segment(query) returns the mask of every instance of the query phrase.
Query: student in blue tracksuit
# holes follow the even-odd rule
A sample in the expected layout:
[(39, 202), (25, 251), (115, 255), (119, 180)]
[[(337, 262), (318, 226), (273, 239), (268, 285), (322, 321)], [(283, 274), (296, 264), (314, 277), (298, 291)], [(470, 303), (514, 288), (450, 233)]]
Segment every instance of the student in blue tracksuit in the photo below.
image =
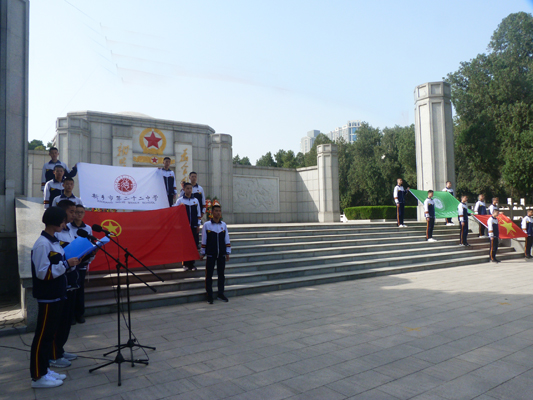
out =
[(224, 293), (225, 283), (225, 263), (229, 260), (231, 252), (230, 238), (226, 224), (221, 219), (221, 207), (215, 204), (212, 208), (213, 218), (204, 224), (202, 230), (202, 243), (200, 253), (202, 260), (207, 255), (206, 268), (206, 279), (205, 284), (207, 295), (208, 304), (213, 304), (213, 299), (212, 280), (215, 264), (217, 269), (218, 283), (218, 289), (217, 298), (225, 302), (229, 302)]
[(468, 196), (461, 196), (461, 202), (458, 207), (458, 214), (460, 226), (460, 246), (471, 246), (467, 241), (468, 231), (468, 208), (466, 204), (468, 200)]
[(404, 223), (404, 217), (405, 197), (410, 188), (404, 189), (403, 186), (403, 179), (399, 178), (397, 181), (397, 186), (395, 186), (393, 194), (394, 199), (397, 209), (397, 227), (408, 227)]
[(527, 216), (523, 218), (521, 226), (523, 230), (527, 235), (525, 249), (525, 259), (532, 258), (531, 252), (533, 244), (533, 209), (529, 209), (527, 212)]
[[(482, 193), (478, 196), (478, 200), (476, 203), (474, 207), (474, 212), (478, 215), (487, 215), (487, 209), (484, 201), (485, 197)], [(483, 224), (479, 224), (479, 237), (485, 237), (485, 227)]]
[(492, 216), (488, 220), (488, 225), (487, 223), (489, 233), (490, 241), (490, 254), (489, 252), (491, 262), (499, 263), (500, 262), (496, 257), (497, 252), (498, 248), (499, 235), (499, 231), (498, 218), (499, 212), (496, 208), (492, 213)]
[[(201, 207), (199, 201), (194, 197), (192, 193), (193, 187), (191, 183), (186, 182), (184, 185), (184, 196), (179, 198), (176, 202), (175, 206), (178, 206), (182, 204), (185, 205), (187, 214), (189, 221), (191, 230), (197, 249), (199, 241), (199, 228), (201, 224)], [(194, 261), (183, 261), (183, 269), (191, 271), (195, 271), (196, 269)]]
[(435, 221), (435, 203), (432, 198), (434, 194), (434, 190), (428, 190), (428, 198), (424, 202), (424, 209), (425, 217), (427, 222), (426, 231), (426, 240), (432, 242), (437, 241), (431, 237), (433, 232)]
[(42, 218), (45, 228), (35, 243), (31, 253), (31, 264), (33, 287), (33, 296), (37, 299), (38, 307), (37, 324), (30, 354), (30, 372), (32, 380), (31, 388), (48, 388), (60, 386), (67, 377), (63, 374), (59, 374), (49, 369), (54, 337), (57, 332), (63, 312), (67, 294), (67, 281), (65, 272), (74, 267), (80, 262), (77, 258), (65, 259), (64, 251), (55, 235), (64, 229), (67, 217), (66, 213), (63, 209), (56, 207), (46, 209)]

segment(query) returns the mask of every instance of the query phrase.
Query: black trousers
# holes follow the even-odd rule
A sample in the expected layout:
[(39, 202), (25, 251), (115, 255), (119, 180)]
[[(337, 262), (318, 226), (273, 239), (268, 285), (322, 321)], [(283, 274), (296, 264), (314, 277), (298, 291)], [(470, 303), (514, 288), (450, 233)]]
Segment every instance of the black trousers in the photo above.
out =
[[(199, 234), (196, 227), (191, 227), (192, 234), (196, 245), (196, 248), (198, 248), (199, 240)], [(190, 267), (194, 266), (195, 262), (194, 260), (190, 261), (184, 261), (183, 264), (185, 266)]]
[(85, 280), (86, 274), (86, 270), (79, 270), (79, 276), (78, 283), (79, 289), (75, 290), (74, 297), (75, 297), (74, 304), (74, 318), (79, 318), (83, 316), (85, 311), (84, 294)]
[(404, 210), (405, 204), (403, 203), (399, 203), (397, 206), (397, 225), (399, 226), (404, 224)]
[(225, 269), (225, 255), (216, 258), (208, 255), (206, 263), (206, 274), (205, 285), (208, 296), (213, 297), (212, 283), (212, 279), (215, 267), (215, 263), (217, 270), (218, 295), (223, 294), (224, 292), (225, 277), (224, 273)]
[(496, 256), (498, 248), (498, 238), (492, 237), (491, 236), (490, 245), (490, 259), (493, 260), (497, 257)]
[(452, 218), (446, 218), (446, 220), (445, 224), (448, 223), (452, 223)]
[(61, 314), (56, 332), (54, 336), (51, 355), (51, 359), (55, 360), (62, 357), (64, 350), (64, 346), (68, 339), (70, 332), (71, 326), (71, 322), (73, 317), (75, 297), (75, 290), (68, 290), (67, 293), (67, 299), (63, 302), (64, 304), (63, 309)]
[(483, 224), (479, 224), (479, 236), (485, 236), (485, 231), (486, 229), (484, 225)]
[(468, 232), (468, 221), (465, 221), (463, 226), (460, 221), (460, 224), (459, 222), (460, 232), (460, 244), (464, 244), (464, 245), (468, 244), (467, 240)]
[(533, 244), (533, 236), (529, 236), (526, 238), (525, 255), (527, 256), (531, 256), (531, 252)]
[(427, 223), (426, 230), (426, 239), (428, 239), (432, 238), (432, 235), (434, 227), (435, 222), (435, 218), (426, 218)]
[(172, 207), (174, 203), (173, 201), (174, 195), (167, 195), (169, 204), (169, 207)]
[(38, 303), (38, 312), (37, 325), (31, 348), (30, 363), (30, 370), (31, 378), (36, 380), (47, 374), (47, 370), (49, 366), (49, 362), (53, 344), (54, 336), (58, 328), (59, 322), (61, 318), (65, 301), (63, 300), (58, 302), (48, 303)]

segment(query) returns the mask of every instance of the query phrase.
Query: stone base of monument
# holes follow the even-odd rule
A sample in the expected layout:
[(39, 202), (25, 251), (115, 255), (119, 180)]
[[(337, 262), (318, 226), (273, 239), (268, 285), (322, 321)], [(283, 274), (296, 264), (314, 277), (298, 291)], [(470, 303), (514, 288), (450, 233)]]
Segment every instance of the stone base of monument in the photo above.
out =
[[(226, 295), (230, 297), (385, 275), (482, 263), (488, 262), (488, 239), (470, 238), (471, 248), (458, 247), (458, 227), (439, 225), (435, 227), (434, 236), (437, 242), (425, 242), (425, 223), (410, 222), (408, 228), (396, 228), (393, 222), (380, 223), (338, 224), (290, 224), (230, 225), (232, 244), (231, 260), (226, 267)], [(132, 308), (137, 309), (200, 301), (205, 301), (204, 278), (204, 269), (201, 261), (197, 261), (198, 272), (184, 272), (179, 264), (156, 267), (158, 273), (166, 282), (156, 282), (150, 273), (140, 270), (136, 272), (157, 289), (157, 293), (152, 293), (141, 283), (131, 284)], [(116, 279), (114, 275), (92, 273), (86, 287), (87, 316), (114, 312), (115, 306), (113, 283)], [(497, 257), (504, 260), (524, 257), (511, 247), (501, 247)], [(216, 291), (216, 276), (212, 285)]]

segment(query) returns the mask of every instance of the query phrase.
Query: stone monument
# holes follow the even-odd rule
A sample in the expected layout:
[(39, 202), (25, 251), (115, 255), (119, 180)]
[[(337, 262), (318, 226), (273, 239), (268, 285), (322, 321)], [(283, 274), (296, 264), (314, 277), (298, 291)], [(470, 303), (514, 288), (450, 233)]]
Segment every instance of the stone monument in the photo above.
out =
[(0, 0), (0, 296), (8, 296), (12, 297), (18, 295), (17, 248), (15, 217), (15, 196), (26, 196), (27, 187), (28, 119), (28, 60), (29, 38), (29, 1), (21, 0)]
[[(451, 181), (455, 189), (454, 147), (453, 126), (450, 83), (442, 82), (430, 82), (416, 86), (414, 91), (415, 105), (415, 133), (417, 176), (417, 189), (422, 190), (432, 189), (436, 191), (442, 190), (446, 185), (446, 181)], [(419, 206), (418, 213), (418, 220), (424, 220), (423, 211)]]

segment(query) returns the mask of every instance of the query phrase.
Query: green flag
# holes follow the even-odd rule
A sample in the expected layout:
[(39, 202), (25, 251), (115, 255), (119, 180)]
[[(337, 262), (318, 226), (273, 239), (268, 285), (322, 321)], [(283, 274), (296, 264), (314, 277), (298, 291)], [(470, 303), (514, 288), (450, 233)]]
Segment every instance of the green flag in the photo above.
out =
[[(447, 192), (443, 191), (434, 191), (433, 199), (435, 203), (435, 218), (450, 218), (458, 216), (458, 207), (460, 202), (457, 199)], [(420, 190), (410, 189), (410, 192), (423, 204), (426, 198), (428, 192)], [(473, 211), (468, 210), (469, 214)]]

